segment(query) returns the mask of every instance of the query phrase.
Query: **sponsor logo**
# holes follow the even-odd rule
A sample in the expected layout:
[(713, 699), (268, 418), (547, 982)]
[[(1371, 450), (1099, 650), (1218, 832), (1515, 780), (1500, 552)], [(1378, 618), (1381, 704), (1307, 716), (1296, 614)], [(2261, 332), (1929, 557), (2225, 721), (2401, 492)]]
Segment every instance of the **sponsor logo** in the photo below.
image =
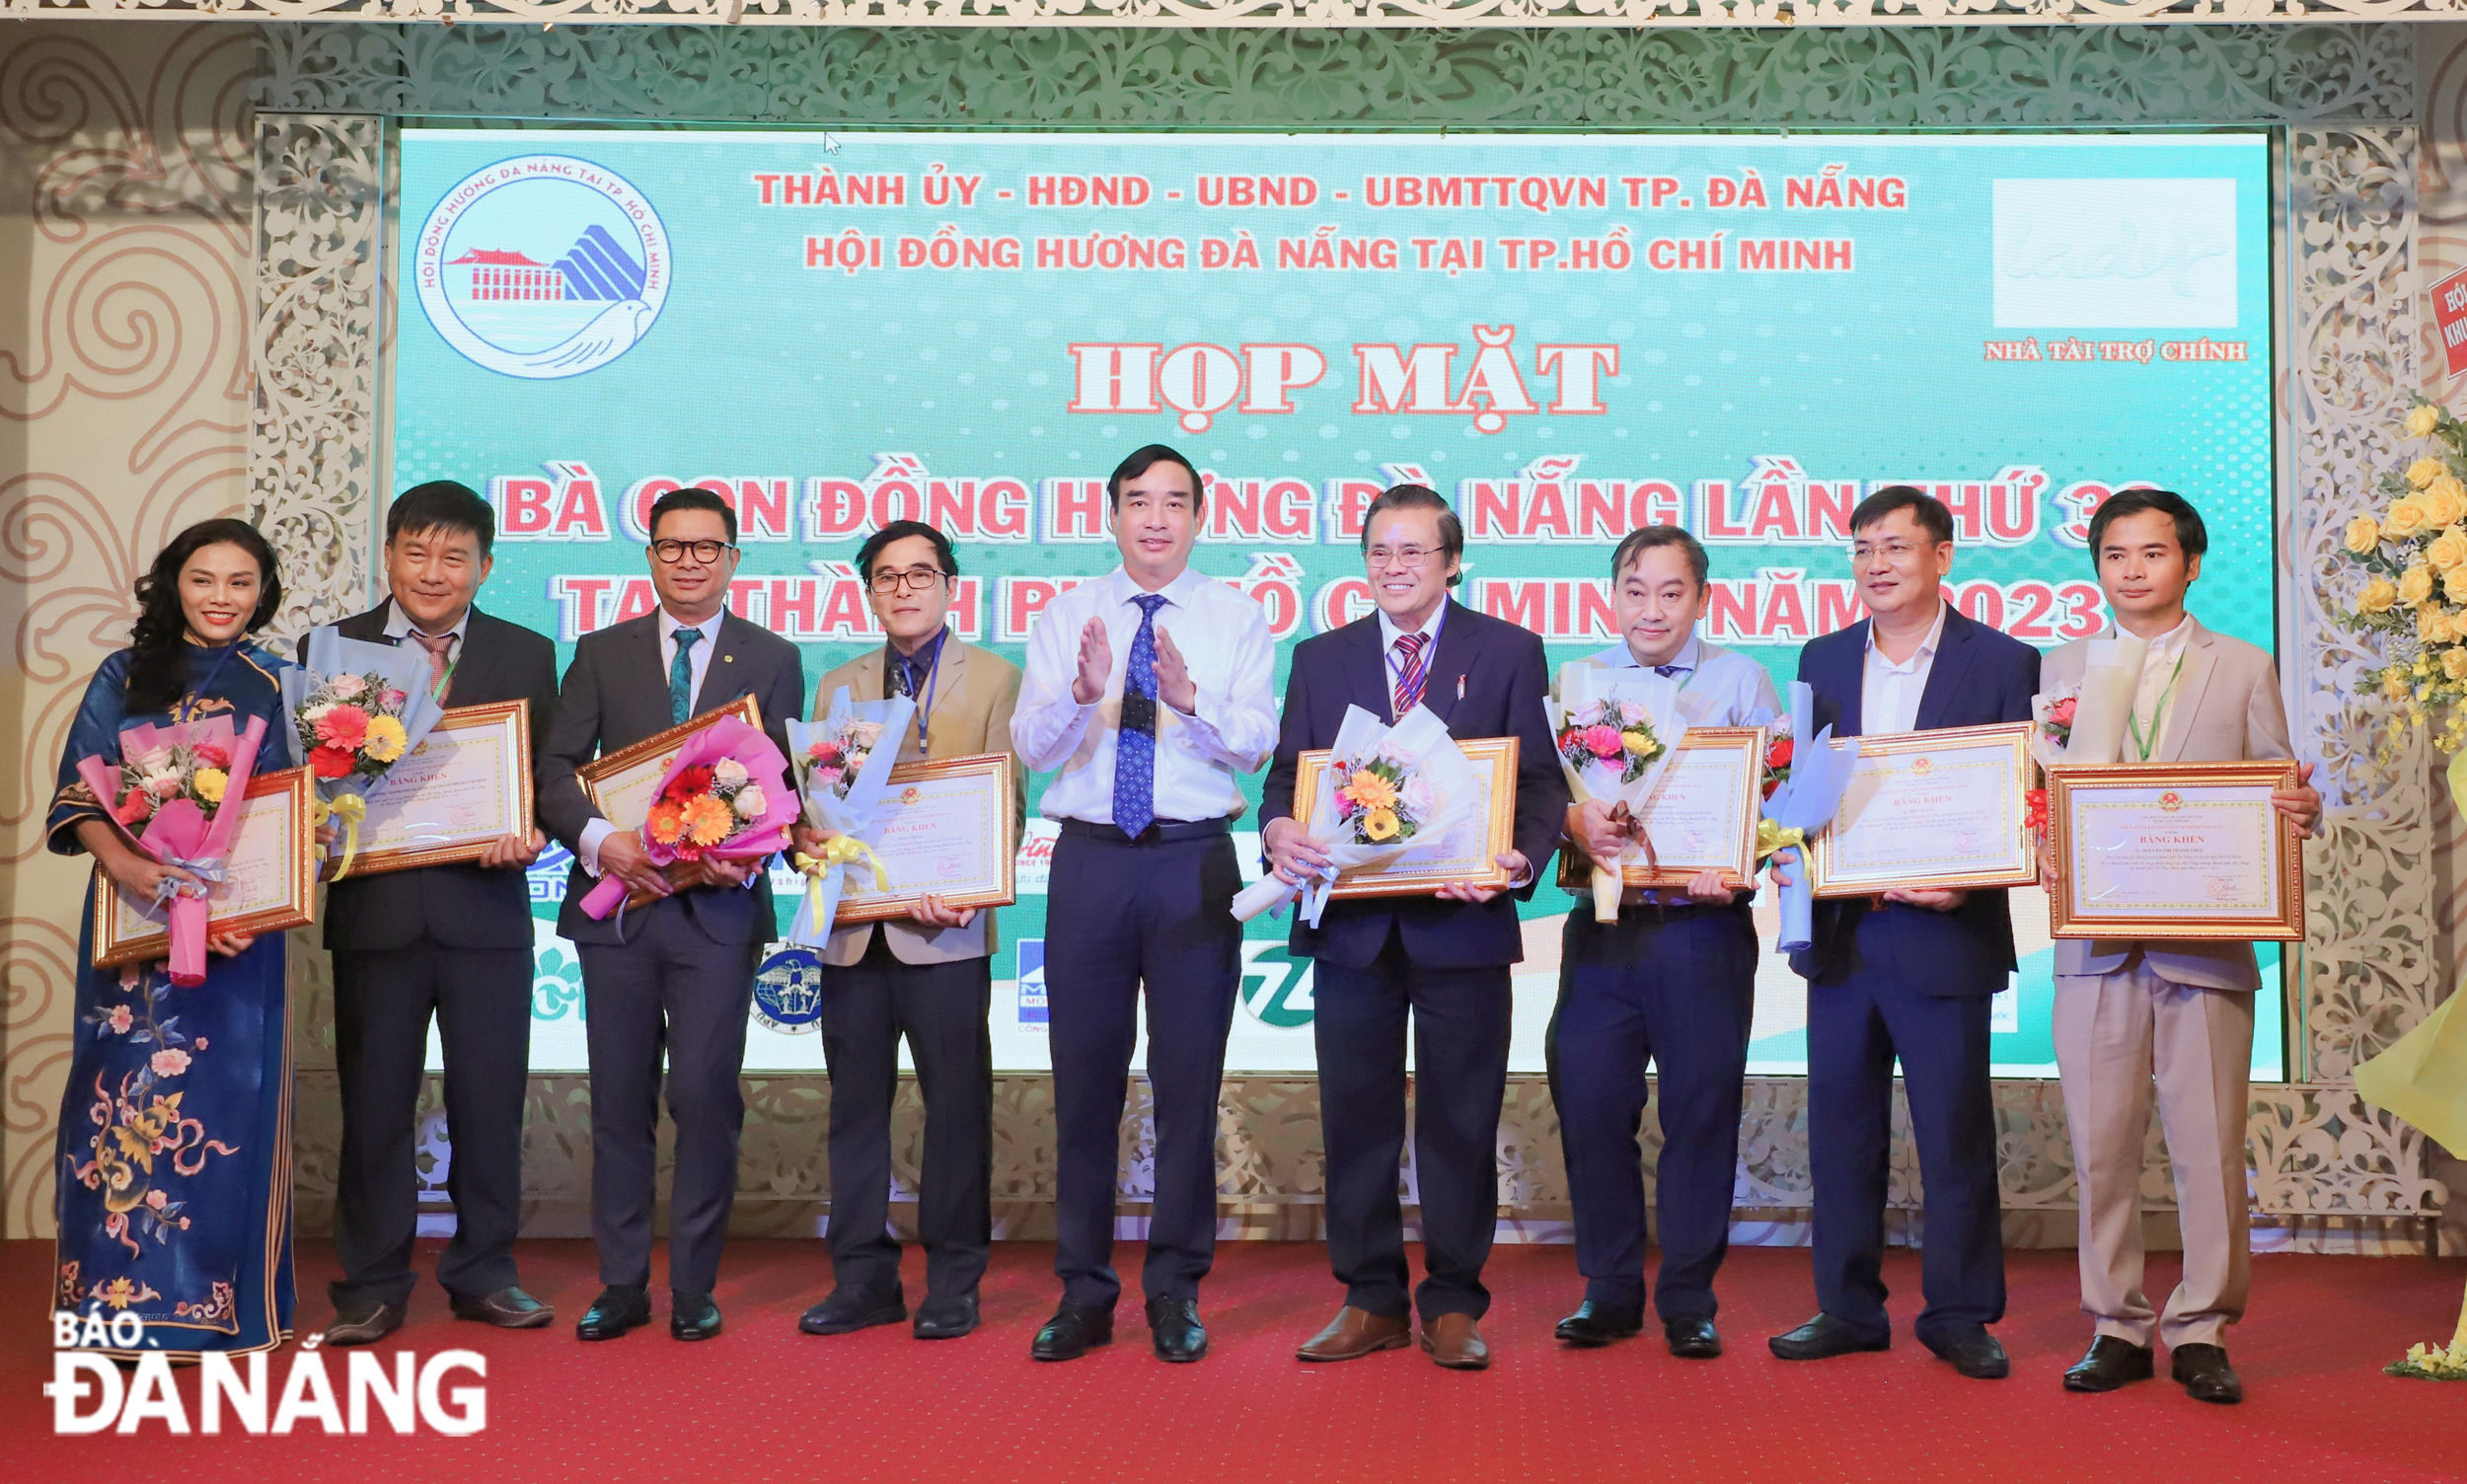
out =
[(1297, 1029), (1310, 1025), (1314, 1012), (1312, 964), (1308, 961), (1290, 958), (1285, 943), (1270, 940), (1250, 940), (1242, 944), (1243, 960), (1239, 995), (1242, 1007), (1258, 1022), (1276, 1029)]
[[(464, 1349), (444, 1350), (422, 1361), (409, 1350), (350, 1352), (338, 1386), (320, 1348), (321, 1335), (306, 1335), (286, 1357), (207, 1352), (200, 1358), (194, 1419), (167, 1356), (158, 1350), (139, 1316), (125, 1310), (105, 1314), (100, 1303), (84, 1312), (53, 1310), (54, 1365), (42, 1393), (52, 1402), (54, 1435), (136, 1434), (151, 1420), (167, 1435), (288, 1435), (313, 1429), (329, 1436), (365, 1436), (373, 1431), (411, 1434), (424, 1428), (445, 1437), (469, 1437), (486, 1428), (486, 1388), (476, 1384), (448, 1384), (460, 1372), (485, 1381), (487, 1358)], [(288, 1362), (284, 1375), (272, 1375), (274, 1360)], [(136, 1351), (132, 1367), (113, 1358)]]
[(1044, 894), (1049, 890), (1052, 857), (1060, 829), (1056, 822), (1040, 818), (1028, 821), (1014, 862), (1014, 891), (1017, 895)]
[(821, 961), (812, 950), (790, 946), (765, 959), (753, 985), (753, 1017), (768, 1029), (786, 1034), (803, 1034), (817, 1029), (822, 998)]
[(512, 158), (480, 170), (445, 193), (413, 240), (412, 269), (417, 297), (430, 325), (455, 350), (486, 369), (527, 380), (579, 376), (614, 361), (639, 343), (657, 318), (671, 287), (672, 256), (664, 225), (646, 197), (625, 179), (589, 161), (543, 153)]
[(1040, 938), (1023, 938), (1016, 943), (1017, 965), (1016, 985), (1018, 1025), (1041, 1031), (1048, 1027), (1049, 1019), (1045, 970), (1044, 941)]

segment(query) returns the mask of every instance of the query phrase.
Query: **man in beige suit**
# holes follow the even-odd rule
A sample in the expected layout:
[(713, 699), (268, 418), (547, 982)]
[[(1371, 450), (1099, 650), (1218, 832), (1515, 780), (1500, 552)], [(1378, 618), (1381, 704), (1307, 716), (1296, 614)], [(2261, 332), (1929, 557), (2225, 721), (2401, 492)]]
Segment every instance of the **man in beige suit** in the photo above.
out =
[[(2077, 1171), (2082, 1307), (2097, 1320), (2090, 1351), (2063, 1375), (2068, 1391), (2107, 1391), (2153, 1375), (2153, 1332), (2168, 1342), (2173, 1375), (2196, 1399), (2232, 1404), (2242, 1396), (2222, 1344), (2224, 1327), (2242, 1317), (2249, 1284), (2245, 1128), (2258, 969), (2250, 942), (2062, 939), (2056, 942), (2054, 1037)], [(2103, 591), (2121, 629), (2149, 642), (2122, 752), (2126, 762), (2220, 762), (2292, 757), (2275, 664), (2265, 650), (2205, 630), (2185, 611), (2186, 589), (2199, 575), (2207, 536), (2198, 511), (2172, 491), (2131, 488), (2109, 497), (2091, 519), (2090, 546)], [(2155, 1076), (2155, 1093), (2176, 1182), (2184, 1253), (2183, 1276), (2160, 1317), (2145, 1298), (2139, 1185)], [(2274, 792), (2274, 805), (2309, 837), (2322, 808), (2307, 764), (2298, 767), (2298, 787)], [(2077, 640), (2047, 657), (2043, 685), (2052, 696), (2080, 686), (2090, 640)]]
[[(918, 1227), (928, 1254), (926, 1298), (917, 1310), (912, 1332), (920, 1339), (957, 1339), (978, 1323), (978, 1285), (989, 1257), (991, 1130), (990, 959), (997, 943), (992, 910), (954, 909), (928, 893), (913, 917), (835, 930), (823, 952), (821, 1032), (831, 1086), (831, 1216), (827, 1236), (834, 1263), (834, 1292), (803, 1314), (798, 1327), (810, 1335), (841, 1334), (908, 1318), (899, 1272), (900, 1244), (886, 1229), (891, 1114), (900, 1038), (906, 1035), (928, 1110)], [(1009, 728), (1022, 678), (1017, 666), (957, 638), (944, 627), (958, 569), (946, 536), (921, 521), (888, 523), (864, 543), (857, 559), (887, 643), (827, 673), (819, 683), (814, 714), (823, 715), (841, 687), (859, 702), (908, 695), (917, 705), (913, 722), (898, 740), (900, 761), (1010, 752)], [(830, 834), (799, 826), (799, 849), (817, 854)], [(1024, 772), (1013, 759), (1014, 824), (1023, 810)]]

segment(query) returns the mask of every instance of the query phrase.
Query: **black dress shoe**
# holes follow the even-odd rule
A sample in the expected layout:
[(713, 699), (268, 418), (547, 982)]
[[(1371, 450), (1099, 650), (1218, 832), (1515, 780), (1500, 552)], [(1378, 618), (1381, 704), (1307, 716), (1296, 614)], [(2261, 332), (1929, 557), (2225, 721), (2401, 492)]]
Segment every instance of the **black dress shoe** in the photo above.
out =
[(1703, 1315), (1684, 1315), (1664, 1318), (1664, 1327), (1669, 1350), (1676, 1357), (1687, 1359), (1717, 1359), (1723, 1352), (1723, 1346), (1712, 1317)]
[(979, 1297), (973, 1290), (956, 1296), (929, 1297), (917, 1309), (912, 1331), (916, 1339), (927, 1340), (956, 1339), (972, 1332), (979, 1322)]
[(1958, 1373), (1966, 1377), (1981, 1379), (2005, 1378), (2009, 1373), (2009, 1360), (2001, 1345), (1983, 1326), (1972, 1325), (1935, 1336), (1922, 1336), (1922, 1341), (1939, 1358), (1951, 1364)]
[(1820, 1312), (1814, 1319), (1785, 1334), (1768, 1338), (1768, 1347), (1773, 1355), (1785, 1361), (1821, 1360), (1846, 1354), (1889, 1350), (1891, 1343), (1890, 1334), (1869, 1339), (1830, 1314)]
[(1039, 1361), (1067, 1361), (1082, 1358), (1089, 1348), (1110, 1344), (1113, 1336), (1113, 1307), (1082, 1303), (1066, 1298), (1057, 1311), (1035, 1335), (1031, 1349), (1032, 1358)]
[(1208, 1351), (1208, 1337), (1197, 1311), (1195, 1299), (1159, 1296), (1147, 1299), (1146, 1316), (1152, 1332), (1153, 1349), (1159, 1359), (1171, 1363), (1191, 1363), (1202, 1359)]
[(650, 1306), (647, 1289), (639, 1286), (612, 1286), (605, 1289), (577, 1324), (576, 1336), (585, 1342), (615, 1339), (648, 1322), (650, 1317)]
[(456, 1318), (481, 1322), (507, 1329), (527, 1329), (545, 1327), (555, 1322), (555, 1310), (517, 1287), (509, 1286), (486, 1297), (470, 1298), (458, 1295), (451, 1298), (451, 1310)]
[(2222, 1347), (2205, 1343), (2173, 1346), (2171, 1357), (2171, 1374), (2195, 1400), (2221, 1404), (2237, 1404), (2243, 1399), (2243, 1388)]
[(2063, 1373), (2063, 1388), (2072, 1392), (2099, 1393), (2113, 1391), (2132, 1382), (2150, 1379), (2154, 1373), (2153, 1351), (2147, 1346), (2137, 1346), (2116, 1336), (2101, 1335), (2096, 1337), (2083, 1357)]
[(1554, 1330), (1554, 1338), (1575, 1348), (1600, 1348), (1640, 1333), (1643, 1326), (1643, 1307), (1641, 1303), (1631, 1306), (1610, 1304), (1588, 1299), (1581, 1302), (1578, 1309), (1558, 1322)]
[(909, 1316), (903, 1295), (898, 1289), (875, 1293), (840, 1286), (819, 1302), (805, 1310), (798, 1321), (798, 1329), (807, 1335), (824, 1336), (852, 1333), (864, 1328), (900, 1322)]
[(700, 1341), (717, 1336), (723, 1328), (720, 1313), (710, 1293), (688, 1295), (672, 1293), (671, 1334), (673, 1338), (682, 1341)]
[(336, 1319), (324, 1330), (323, 1343), (330, 1346), (349, 1346), (375, 1343), (400, 1327), (404, 1321), (404, 1307), (398, 1303), (364, 1300), (338, 1310)]

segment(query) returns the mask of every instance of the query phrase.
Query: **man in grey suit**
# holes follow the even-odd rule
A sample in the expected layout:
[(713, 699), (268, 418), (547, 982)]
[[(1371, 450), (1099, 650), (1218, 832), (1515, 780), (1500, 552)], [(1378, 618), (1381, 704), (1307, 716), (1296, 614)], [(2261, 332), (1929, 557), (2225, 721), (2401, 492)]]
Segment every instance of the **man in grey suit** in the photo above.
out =
[[(2241, 1317), (2249, 1285), (2245, 1129), (2258, 969), (2250, 942), (2061, 939), (2056, 942), (2054, 1037), (2079, 1186), (2081, 1306), (2097, 1320), (2090, 1351), (2063, 1375), (2068, 1391), (2104, 1392), (2153, 1375), (2153, 1333), (2170, 1344), (2172, 1376), (2197, 1400), (2233, 1404), (2243, 1392), (2221, 1342), (2224, 1328)], [(2265, 650), (2205, 629), (2185, 611), (2185, 596), (2207, 546), (2203, 518), (2183, 497), (2165, 490), (2130, 489), (2109, 497), (2092, 517), (2089, 538), (2095, 568), (2119, 629), (2149, 641), (2122, 751), (2124, 763), (2190, 763), (2290, 758), (2292, 754), (2275, 665)], [(2144, 1297), (2139, 1188), (2154, 1087), (2177, 1186), (2184, 1273), (2161, 1317)], [(2057, 648), (2044, 663), (2047, 695), (2079, 692), (2090, 639)], [(2273, 804), (2309, 836), (2322, 810), (2307, 765), (2298, 766), (2298, 786), (2274, 792)]]
[[(682, 1340), (717, 1335), (721, 1320), (711, 1296), (732, 1203), (743, 1107), (739, 1081), (754, 974), (776, 927), (763, 861), (704, 860), (701, 881), (673, 891), (635, 830), (617, 830), (592, 806), (575, 774), (581, 765), (746, 696), (756, 699), (767, 729), (785, 752), (784, 722), (803, 701), (802, 663), (794, 644), (725, 610), (737, 558), (735, 513), (721, 494), (690, 487), (663, 495), (651, 506), (647, 552), (658, 611), (582, 637), (566, 674), (538, 773), (539, 816), (576, 857), (558, 930), (577, 945), (583, 971), (593, 1120), (593, 1231), (605, 1290), (576, 1327), (582, 1340), (613, 1339), (648, 1321), (655, 1140), (665, 1055), (667, 1104), (677, 1129), (670, 1222), (671, 1334)], [(662, 899), (597, 923), (580, 912), (580, 899), (603, 872)]]

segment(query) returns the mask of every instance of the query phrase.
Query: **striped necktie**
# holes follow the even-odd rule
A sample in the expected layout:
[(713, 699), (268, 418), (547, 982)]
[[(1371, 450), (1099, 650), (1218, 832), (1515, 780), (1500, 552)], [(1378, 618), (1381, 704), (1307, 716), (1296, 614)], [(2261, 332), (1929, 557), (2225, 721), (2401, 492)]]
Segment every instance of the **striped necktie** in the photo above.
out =
[(1413, 632), (1400, 635), (1393, 645), (1399, 656), (1395, 664), (1395, 678), (1393, 696), (1393, 718), (1399, 719), (1421, 701), (1428, 672), (1421, 653), (1427, 641), (1423, 633)]

